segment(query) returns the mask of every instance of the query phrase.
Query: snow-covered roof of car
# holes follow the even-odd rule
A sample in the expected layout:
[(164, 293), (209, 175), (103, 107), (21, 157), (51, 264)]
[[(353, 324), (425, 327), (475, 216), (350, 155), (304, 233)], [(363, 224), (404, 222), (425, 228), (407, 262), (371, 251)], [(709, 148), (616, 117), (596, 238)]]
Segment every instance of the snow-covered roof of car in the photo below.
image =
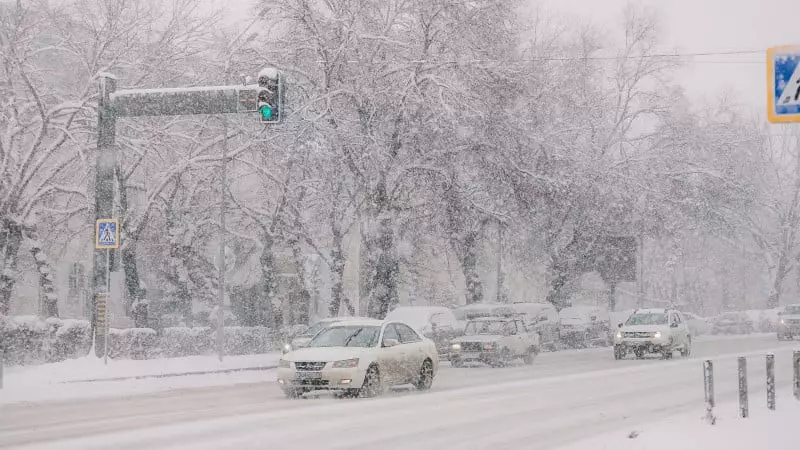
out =
[(319, 321), (321, 322), (336, 322), (364, 320), (374, 320), (367, 317), (361, 317), (348, 316), (344, 317), (334, 317), (324, 318)]
[(481, 317), (477, 317), (468, 320), (471, 322), (494, 321), (506, 321), (515, 319), (515, 317), (501, 316), (485, 316)]
[(360, 318), (350, 318), (345, 321), (340, 321), (331, 326), (333, 327), (342, 326), (382, 326), (385, 322), (381, 320), (368, 318)]
[(667, 313), (668, 309), (662, 308), (641, 308), (643, 309), (638, 309), (633, 312), (633, 314), (663, 314)]

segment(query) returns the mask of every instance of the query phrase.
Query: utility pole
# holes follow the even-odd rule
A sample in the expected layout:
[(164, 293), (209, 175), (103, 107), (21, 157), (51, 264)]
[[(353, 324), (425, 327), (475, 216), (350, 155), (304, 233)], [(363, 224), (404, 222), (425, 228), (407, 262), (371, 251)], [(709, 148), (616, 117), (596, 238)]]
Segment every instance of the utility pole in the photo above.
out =
[(496, 301), (499, 303), (503, 303), (503, 286), (504, 280), (502, 270), (503, 247), (504, 227), (502, 222), (498, 221), (498, 249), (496, 273), (497, 290), (496, 297)]
[(224, 310), (226, 262), (225, 258), (226, 232), (226, 196), (227, 174), (227, 145), (228, 123), (227, 117), (223, 116), (223, 133), (221, 170), (220, 201), (220, 217), (219, 221), (220, 227), (219, 261), (218, 265), (219, 289), (217, 305), (217, 333), (216, 342), (218, 357), (221, 363), (224, 357)]

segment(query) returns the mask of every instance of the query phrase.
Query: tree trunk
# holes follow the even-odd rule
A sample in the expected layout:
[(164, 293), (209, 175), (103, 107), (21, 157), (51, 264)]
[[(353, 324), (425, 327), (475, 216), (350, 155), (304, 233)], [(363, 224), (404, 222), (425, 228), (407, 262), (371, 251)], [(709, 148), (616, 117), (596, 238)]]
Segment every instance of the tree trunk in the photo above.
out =
[(480, 277), (478, 265), (478, 250), (477, 246), (479, 239), (478, 232), (472, 231), (467, 234), (462, 244), (461, 266), (465, 278), (466, 296), (466, 304), (471, 304), (483, 302), (483, 286)]
[[(135, 327), (140, 328), (148, 327), (149, 318), (147, 302), (144, 301), (138, 270), (136, 253), (138, 241), (138, 236), (125, 230), (125, 237), (130, 240), (121, 249), (120, 253), (127, 299), (125, 309), (128, 315), (133, 318)], [(121, 170), (118, 165), (115, 169), (115, 175), (117, 179), (120, 210), (120, 214), (123, 218), (122, 225), (126, 224), (124, 219), (127, 215), (128, 204), (127, 199), (127, 187)], [(167, 228), (171, 230), (173, 223), (172, 218), (168, 218)], [(170, 251), (172, 255), (174, 244), (170, 242), (171, 247)], [(173, 199), (175, 194), (173, 191)]]
[(25, 234), (31, 245), (31, 253), (33, 257), (39, 277), (39, 285), (42, 296), (42, 307), (40, 313), (45, 317), (58, 317), (58, 299), (56, 294), (52, 268), (48, 261), (47, 257), (38, 238), (38, 235), (35, 229), (30, 228), (25, 230)]
[(380, 220), (377, 244), (377, 257), (375, 261), (374, 284), (374, 290), (368, 310), (369, 317), (383, 319), (399, 302), (398, 282), (399, 274), (399, 262), (395, 253), (394, 233), (390, 219), (385, 218)]
[(331, 298), (329, 306), (329, 311), (330, 317), (338, 317), (343, 294), (343, 283), (345, 264), (345, 260), (342, 245), (343, 238), (338, 229), (333, 227), (333, 247), (330, 253), (332, 266), (331, 269), (332, 284), (331, 291)]
[(282, 321), (273, 306), (273, 299), (277, 285), (277, 281), (275, 275), (276, 270), (275, 265), (275, 258), (273, 252), (273, 247), (274, 239), (269, 233), (265, 232), (263, 236), (263, 248), (259, 260), (262, 274), (261, 291), (262, 294), (254, 309), (256, 320), (275, 330), (279, 329)]
[(309, 323), (309, 315), (311, 299), (311, 295), (307, 285), (305, 266), (302, 249), (297, 238), (293, 237), (287, 242), (292, 250), (293, 258), (298, 277), (299, 291), (299, 305), (293, 305), (297, 314), (292, 315), (295, 316), (298, 323), (305, 324)]
[(10, 313), (10, 302), (14, 289), (18, 255), (22, 242), (23, 237), (21, 225), (13, 221), (6, 219), (4, 225), (5, 231), (7, 234), (3, 270), (0, 274), (0, 314), (7, 315)]

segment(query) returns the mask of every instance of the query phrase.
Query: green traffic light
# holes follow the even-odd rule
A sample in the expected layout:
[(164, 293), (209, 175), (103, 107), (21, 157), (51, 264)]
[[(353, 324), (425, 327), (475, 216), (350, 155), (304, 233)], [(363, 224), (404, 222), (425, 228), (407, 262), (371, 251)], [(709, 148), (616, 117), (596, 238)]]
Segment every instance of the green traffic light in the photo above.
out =
[(273, 115), (273, 111), (271, 106), (267, 105), (262, 105), (259, 109), (262, 119), (267, 120), (271, 120)]

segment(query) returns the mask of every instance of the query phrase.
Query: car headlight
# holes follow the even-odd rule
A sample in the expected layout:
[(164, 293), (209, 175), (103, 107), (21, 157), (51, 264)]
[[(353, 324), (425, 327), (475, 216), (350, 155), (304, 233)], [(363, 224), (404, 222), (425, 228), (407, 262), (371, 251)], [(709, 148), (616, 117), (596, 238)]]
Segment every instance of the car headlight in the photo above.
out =
[(284, 344), (284, 345), (282, 349), (284, 354), (285, 353), (289, 352), (293, 349), (292, 348), (291, 344), (288, 343)]
[(354, 358), (352, 359), (342, 360), (334, 362), (332, 367), (335, 368), (353, 368), (357, 367), (359, 363), (359, 359), (358, 358)]
[(278, 366), (280, 368), (289, 368), (291, 367), (291, 363), (288, 361), (280, 358)]
[(785, 320), (784, 319), (780, 319), (780, 324), (785, 324)]
[(617, 331), (615, 336), (617, 340), (622, 339), (622, 333), (621, 331)]
[(456, 351), (461, 349), (461, 345), (459, 343), (455, 343), (451, 345), (451, 349)]
[(657, 339), (661, 339), (662, 335), (663, 334), (659, 331), (660, 332), (655, 332), (654, 334), (654, 338)]

